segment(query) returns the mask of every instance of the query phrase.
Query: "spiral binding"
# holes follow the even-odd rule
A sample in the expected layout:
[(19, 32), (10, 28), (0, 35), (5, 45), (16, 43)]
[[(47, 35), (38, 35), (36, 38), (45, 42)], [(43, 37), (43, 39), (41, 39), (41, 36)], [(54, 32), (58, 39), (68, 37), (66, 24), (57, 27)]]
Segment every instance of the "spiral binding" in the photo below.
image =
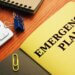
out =
[(19, 7), (31, 9), (32, 7), (33, 6), (24, 5), (17, 2), (15, 4), (15, 1), (7, 0), (0, 0), (2, 2), (4, 2), (10, 4), (15, 5)]
[[(44, 0), (23, 0), (21, 3), (21, 0), (0, 0), (0, 6), (8, 8), (12, 8), (12, 9), (24, 12), (28, 14), (35, 14), (41, 5)], [(24, 1), (24, 2), (23, 3), (23, 1)], [(28, 1), (28, 2), (27, 3), (27, 1)]]

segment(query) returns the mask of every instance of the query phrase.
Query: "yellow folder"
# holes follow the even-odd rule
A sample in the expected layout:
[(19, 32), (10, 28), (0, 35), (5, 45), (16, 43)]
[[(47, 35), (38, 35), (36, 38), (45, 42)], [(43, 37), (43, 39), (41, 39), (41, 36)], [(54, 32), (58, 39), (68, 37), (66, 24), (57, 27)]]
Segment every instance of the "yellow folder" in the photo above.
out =
[(44, 68), (50, 73), (53, 75), (75, 75), (75, 4), (74, 2), (70, 2), (67, 4), (51, 17), (35, 30), (24, 42), (21, 46), (20, 48), (32, 58), (39, 64)]

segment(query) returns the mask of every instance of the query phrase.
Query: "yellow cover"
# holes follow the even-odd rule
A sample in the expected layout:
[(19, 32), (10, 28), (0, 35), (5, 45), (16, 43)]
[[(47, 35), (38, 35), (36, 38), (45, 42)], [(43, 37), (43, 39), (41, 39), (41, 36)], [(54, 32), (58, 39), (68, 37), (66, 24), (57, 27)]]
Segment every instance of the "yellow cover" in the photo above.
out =
[(50, 73), (53, 75), (75, 75), (75, 4), (74, 2), (70, 2), (67, 4), (60, 10), (54, 15), (46, 21), (31, 34), (24, 42), (21, 46), (20, 48), (30, 56), (38, 63)]

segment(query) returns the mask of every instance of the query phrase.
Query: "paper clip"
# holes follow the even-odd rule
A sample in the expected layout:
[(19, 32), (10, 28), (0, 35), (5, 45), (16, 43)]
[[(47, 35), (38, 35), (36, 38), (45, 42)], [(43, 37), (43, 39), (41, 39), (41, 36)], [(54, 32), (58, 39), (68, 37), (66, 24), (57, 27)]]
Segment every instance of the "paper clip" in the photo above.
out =
[(18, 54), (14, 53), (12, 56), (12, 65), (13, 71), (17, 72), (19, 69), (19, 61)]
[(24, 30), (24, 21), (23, 17), (13, 12), (14, 21), (14, 25), (15, 31), (19, 32), (23, 32)]

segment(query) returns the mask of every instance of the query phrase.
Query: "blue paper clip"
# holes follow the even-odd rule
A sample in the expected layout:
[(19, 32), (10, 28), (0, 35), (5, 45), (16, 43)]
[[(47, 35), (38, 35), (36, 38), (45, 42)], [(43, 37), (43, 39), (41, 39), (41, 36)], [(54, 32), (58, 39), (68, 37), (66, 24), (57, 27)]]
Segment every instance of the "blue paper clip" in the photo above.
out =
[(22, 17), (18, 15), (16, 15), (14, 19), (14, 25), (15, 31), (23, 32), (24, 30), (24, 21)]

